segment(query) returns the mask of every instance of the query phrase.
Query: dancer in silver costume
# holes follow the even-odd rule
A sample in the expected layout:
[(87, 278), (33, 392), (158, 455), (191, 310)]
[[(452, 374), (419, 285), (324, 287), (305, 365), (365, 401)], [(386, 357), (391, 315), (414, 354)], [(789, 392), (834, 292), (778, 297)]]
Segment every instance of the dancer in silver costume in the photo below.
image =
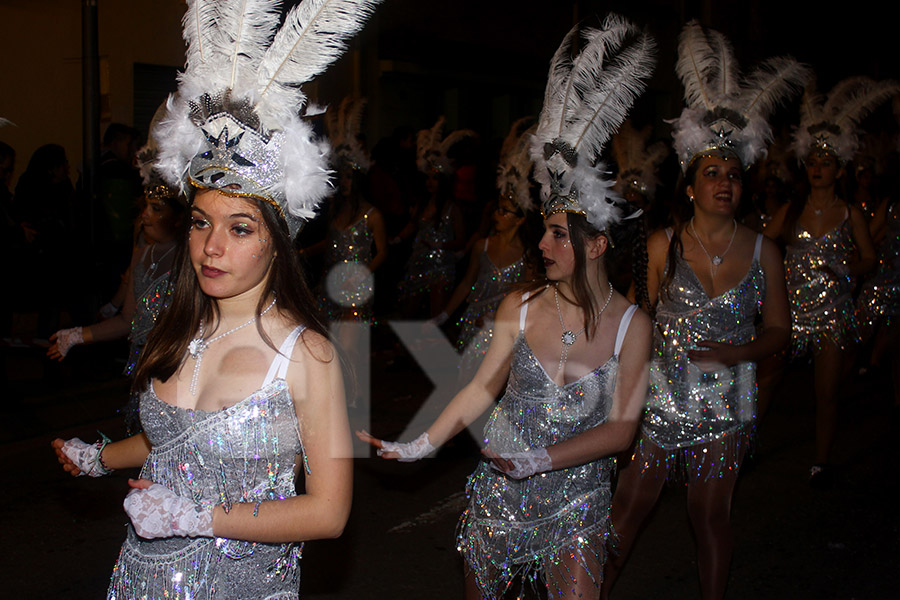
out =
[[(365, 176), (371, 160), (359, 141), (359, 128), (365, 103), (364, 99), (353, 100), (349, 96), (342, 101), (337, 110), (326, 112), (329, 138), (334, 148), (333, 163), (338, 179), (337, 189), (329, 204), (328, 216), (329, 226), (326, 239), (320, 242), (325, 252), (325, 271), (323, 303), (328, 320), (333, 323), (344, 320), (371, 323), (373, 318), (372, 303), (374, 292), (373, 274), (387, 258), (387, 241), (385, 225), (381, 212), (364, 199), (363, 188)], [(354, 339), (341, 339), (342, 346), (349, 351), (355, 346)]]
[(876, 231), (878, 246), (878, 264), (874, 275), (864, 284), (858, 300), (859, 317), (865, 335), (873, 341), (867, 369), (877, 369), (882, 367), (886, 355), (890, 363), (890, 370), (894, 387), (894, 405), (900, 405), (900, 353), (897, 342), (900, 338), (900, 203), (895, 199), (883, 202), (870, 225), (870, 229)]
[[(607, 565), (603, 598), (607, 597), (667, 479), (686, 478), (689, 516), (697, 542), (701, 595), (706, 599), (724, 597), (733, 546), (730, 522), (730, 509), (738, 472), (755, 428), (756, 389), (756, 362), (781, 350), (789, 341), (790, 325), (781, 256), (776, 244), (735, 220), (742, 196), (744, 170), (763, 154), (770, 131), (765, 115), (752, 109), (760, 103), (772, 107), (804, 78), (807, 70), (790, 59), (771, 59), (741, 83), (727, 72), (703, 73), (696, 69), (698, 55), (715, 56), (720, 60), (706, 63), (736, 67), (729, 44), (718, 32), (703, 29), (697, 22), (690, 22), (680, 34), (678, 72), (686, 88), (687, 107), (676, 121), (673, 142), (684, 173), (674, 226), (651, 235), (648, 241), (647, 289), (655, 321), (649, 395), (633, 459), (621, 469), (612, 506), (612, 523), (618, 537), (615, 557)], [(701, 96), (712, 104), (703, 106)]]
[[(105, 475), (116, 469), (142, 467), (123, 504), (131, 523), (110, 582), (107, 599), (299, 599), (300, 555), (303, 541), (339, 536), (348, 518), (352, 491), (351, 445), (340, 362), (314, 309), (316, 302), (304, 280), (292, 239), (329, 191), (327, 145), (299, 115), (305, 100), (298, 88), (327, 67), (378, 4), (372, 1), (304, 2), (287, 12), (280, 32), (280, 2), (255, 3), (253, 13), (243, 13), (244, 2), (188, 3), (185, 38), (189, 40), (188, 63), (178, 94), (169, 99), (169, 117), (156, 127), (161, 152), (156, 167), (171, 185), (179, 185), (191, 199), (191, 227), (178, 261), (172, 301), (149, 337), (135, 371), (133, 389), (140, 394), (144, 433), (114, 443), (53, 440), (53, 446), (65, 470), (73, 475)], [(194, 46), (202, 39), (203, 53)]]
[[(630, 444), (643, 405), (650, 345), (650, 319), (611, 287), (607, 276), (606, 253), (610, 245), (629, 241), (626, 225), (640, 226), (639, 211), (612, 191), (599, 158), (600, 150), (626, 115), (609, 110), (612, 105), (629, 107), (651, 73), (653, 42), (619, 17), (609, 16), (600, 29), (583, 31), (581, 55), (574, 60), (569, 56), (579, 30), (571, 31), (553, 60), (548, 90), (562, 89), (571, 81), (583, 82), (576, 109), (564, 99), (549, 93), (531, 146), (536, 179), (541, 185), (545, 232), (539, 246), (545, 260), (546, 278), (533, 284), (527, 294), (510, 294), (499, 305), (490, 347), (473, 380), (461, 390), (426, 432), (410, 443), (385, 442), (360, 431), (358, 437), (376, 446), (383, 457), (410, 460), (421, 459), (492, 408), (484, 434), (486, 458), (471, 477), (467, 488), (469, 504), (460, 521), (457, 544), (466, 561), (466, 598), (501, 598), (519, 577), (522, 586), (542, 580), (550, 597), (596, 598), (606, 554), (611, 475), (615, 454)], [(506, 384), (500, 403), (494, 400)], [(589, 140), (583, 133), (596, 128)]]
[[(61, 361), (75, 344), (89, 344), (120, 339), (127, 335), (129, 342), (128, 356), (124, 372), (131, 377), (142, 349), (161, 312), (169, 302), (172, 289), (171, 271), (175, 262), (177, 239), (183, 228), (187, 205), (177, 189), (166, 185), (152, 169), (156, 149), (145, 149), (139, 154), (142, 164), (141, 168), (145, 183), (145, 207), (140, 216), (141, 234), (147, 243), (142, 249), (136, 245), (125, 283), (124, 300), (120, 311), (109, 318), (93, 325), (60, 330), (50, 337), (53, 344), (46, 355)], [(127, 434), (131, 435), (140, 431), (139, 400), (133, 393), (123, 410)]]
[(500, 195), (493, 213), (493, 225), (490, 235), (475, 241), (466, 273), (451, 296), (443, 311), (432, 320), (440, 326), (465, 300), (467, 307), (455, 325), (461, 327), (456, 347), (461, 354), (458, 379), (463, 385), (472, 379), (490, 344), (494, 316), (501, 301), (514, 285), (533, 278), (533, 268), (529, 250), (532, 245), (528, 218), (534, 206), (528, 177), (532, 164), (527, 150), (533, 128), (523, 131), (528, 118), (514, 122), (501, 151), (498, 173), (498, 185)]
[(415, 236), (403, 279), (399, 285), (399, 295), (402, 305), (402, 314), (408, 317), (420, 314), (422, 305), (426, 307), (427, 317), (431, 318), (439, 314), (452, 290), (456, 274), (457, 252), (464, 248), (466, 241), (462, 213), (452, 194), (454, 166), (448, 155), (450, 148), (462, 138), (476, 135), (470, 130), (458, 130), (443, 138), (444, 117), (441, 117), (431, 129), (422, 130), (417, 133), (417, 167), (424, 177), (424, 196), (416, 207), (409, 223), (397, 236), (398, 240)]
[(876, 255), (863, 211), (837, 196), (837, 184), (844, 174), (844, 165), (855, 155), (858, 144), (858, 119), (878, 103), (900, 92), (900, 85), (892, 82), (876, 82), (864, 77), (854, 77), (839, 83), (824, 100), (810, 84), (802, 104), (801, 124), (794, 133), (793, 151), (805, 166), (808, 184), (808, 194), (791, 202), (776, 214), (765, 234), (773, 239), (781, 239), (786, 246), (785, 264), (792, 317), (793, 339), (793, 359), (812, 354), (816, 403), (816, 447), (814, 463), (809, 472), (809, 483), (817, 487), (831, 485), (834, 472), (831, 453), (836, 432), (840, 383), (851, 367), (849, 359), (859, 340), (856, 306), (852, 296), (856, 279), (874, 268)]
[[(484, 243), (477, 246), (480, 250), (473, 252), (471, 262), (478, 266), (474, 283), (467, 286), (468, 278), (464, 279), (458, 288), (468, 292), (466, 308), (458, 323), (462, 327), (457, 343), (457, 348), (461, 353), (459, 372), (459, 382), (469, 382), (474, 375), (490, 344), (494, 316), (501, 301), (514, 285), (530, 279), (529, 272), (525, 259), (525, 247), (520, 248), (521, 256), (501, 268), (497, 266), (490, 256), (492, 249), (495, 255), (503, 256), (505, 248), (490, 248), (492, 237), (498, 247), (503, 243), (497, 239), (503, 232), (484, 238)], [(495, 215), (512, 209), (499, 204)], [(453, 297), (447, 307), (452, 313)], [(508, 212), (503, 214), (499, 219), (507, 218)]]

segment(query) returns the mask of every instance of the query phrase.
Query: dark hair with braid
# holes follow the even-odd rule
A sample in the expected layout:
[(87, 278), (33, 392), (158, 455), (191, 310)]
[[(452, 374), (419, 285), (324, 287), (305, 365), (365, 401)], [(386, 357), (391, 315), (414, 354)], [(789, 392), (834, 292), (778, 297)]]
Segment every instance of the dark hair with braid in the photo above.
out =
[[(692, 162), (685, 173), (680, 177), (675, 189), (675, 193), (671, 207), (671, 227), (672, 233), (667, 252), (665, 273), (659, 287), (658, 299), (664, 297), (671, 298), (669, 289), (673, 279), (676, 262), (683, 252), (683, 245), (681, 239), (681, 232), (693, 214), (693, 203), (687, 199), (687, 186), (693, 185), (702, 159), (698, 159)], [(651, 316), (655, 316), (655, 307), (651, 307)]]

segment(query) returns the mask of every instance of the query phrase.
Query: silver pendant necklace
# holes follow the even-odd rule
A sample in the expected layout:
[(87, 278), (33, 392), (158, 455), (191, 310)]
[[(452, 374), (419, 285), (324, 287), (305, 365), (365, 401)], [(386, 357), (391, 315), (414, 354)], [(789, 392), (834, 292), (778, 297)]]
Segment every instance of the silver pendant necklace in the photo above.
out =
[(833, 196), (831, 200), (828, 204), (818, 208), (811, 204), (808, 197), (807, 202), (811, 206), (816, 217), (821, 217), (825, 210), (829, 209), (836, 204), (836, 197)]
[[(203, 340), (204, 326), (203, 320), (201, 320), (197, 337), (191, 340), (188, 347), (189, 356), (195, 361), (190, 387), (190, 395), (195, 395), (203, 355), (207, 348), (213, 343), (257, 321), (257, 315), (246, 322), (208, 340)], [(258, 316), (263, 316), (273, 308), (276, 302), (276, 297), (271, 302)]]
[(693, 216), (690, 221), (690, 227), (693, 235), (710, 262), (710, 268), (711, 278), (714, 278), (717, 272), (718, 268), (724, 260), (724, 258), (732, 246), (735, 236), (737, 228), (737, 224), (735, 220), (733, 220), (733, 229), (731, 237), (727, 247), (720, 255), (712, 255), (708, 252), (696, 231)]
[(154, 251), (156, 244), (152, 244), (149, 251), (151, 264), (149, 266), (147, 270), (148, 275), (149, 279), (154, 277), (161, 261), (176, 247), (173, 245), (160, 256), (159, 259), (154, 259)]
[[(561, 327), (563, 331), (561, 337), (562, 344), (561, 355), (558, 367), (557, 374), (561, 371), (566, 363), (569, 347), (575, 343), (578, 337), (586, 330), (583, 326), (579, 331), (574, 332), (566, 328), (563, 318), (558, 298), (558, 286), (554, 286), (554, 297)], [(613, 291), (613, 287), (611, 282), (609, 282), (609, 292), (606, 300), (604, 304), (600, 309), (594, 321), (598, 321), (610, 302)]]

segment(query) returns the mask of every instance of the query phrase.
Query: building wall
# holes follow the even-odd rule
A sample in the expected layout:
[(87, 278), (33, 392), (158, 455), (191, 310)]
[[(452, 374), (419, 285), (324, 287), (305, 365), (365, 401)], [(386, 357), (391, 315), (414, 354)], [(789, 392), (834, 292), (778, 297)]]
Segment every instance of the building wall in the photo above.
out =
[[(17, 165), (14, 181), (24, 169), (33, 151), (43, 144), (57, 143), (65, 147), (72, 169), (73, 182), (77, 177), (76, 170), (82, 159), (81, 11), (83, 3), (76, 0), (0, 0), (0, 22), (4, 26), (0, 39), (0, 90), (0, 116), (8, 119), (17, 125), (0, 129), (0, 139), (11, 145), (17, 152)], [(111, 120), (133, 125), (133, 63), (138, 62), (180, 67), (184, 61), (184, 45), (181, 39), (181, 21), (185, 8), (184, 0), (97, 0), (102, 107), (100, 135)]]

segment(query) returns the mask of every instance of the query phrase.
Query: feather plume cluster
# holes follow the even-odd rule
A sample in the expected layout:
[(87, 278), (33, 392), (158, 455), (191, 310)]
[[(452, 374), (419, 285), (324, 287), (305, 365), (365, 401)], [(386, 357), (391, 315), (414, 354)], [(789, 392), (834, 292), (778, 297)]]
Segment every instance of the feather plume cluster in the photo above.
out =
[(535, 168), (534, 177), (541, 186), (542, 210), (545, 216), (562, 211), (583, 214), (594, 227), (602, 231), (622, 218), (626, 203), (612, 190), (613, 182), (600, 158), (603, 148), (626, 117), (634, 101), (644, 90), (655, 64), (655, 42), (619, 15), (608, 15), (599, 28), (582, 30), (583, 49), (573, 56), (573, 50), (579, 35), (577, 28), (570, 31), (552, 57), (542, 110), (531, 147)]
[(618, 193), (623, 195), (628, 189), (634, 189), (651, 201), (654, 197), (658, 183), (657, 174), (657, 168), (669, 153), (668, 146), (659, 140), (648, 147), (647, 143), (652, 129), (648, 126), (639, 131), (633, 128), (630, 120), (626, 120), (613, 138), (611, 147), (613, 157), (618, 167), (616, 182), (614, 189)]
[(772, 111), (792, 93), (800, 90), (810, 76), (809, 69), (790, 57), (775, 57), (764, 62), (748, 75), (742, 78), (730, 43), (720, 32), (704, 29), (697, 21), (690, 21), (680, 35), (676, 71), (684, 86), (686, 106), (679, 118), (674, 120), (674, 146), (683, 170), (687, 168), (694, 158), (707, 154), (730, 155), (738, 158), (745, 169), (764, 155), (773, 135), (767, 120)]
[(453, 146), (464, 138), (477, 136), (476, 132), (465, 129), (453, 131), (443, 138), (443, 130), (445, 119), (442, 115), (430, 129), (420, 130), (417, 135), (417, 167), (419, 171), (426, 173), (434, 171), (446, 174), (451, 174), (455, 171), (453, 165), (447, 153)]
[(530, 211), (534, 208), (529, 177), (532, 167), (532, 162), (530, 152), (530, 141), (536, 126), (530, 124), (534, 121), (534, 117), (524, 117), (514, 122), (501, 147), (498, 165), (497, 187), (501, 194), (509, 198), (525, 213)]
[[(329, 192), (328, 143), (317, 139), (311, 127), (300, 118), (307, 98), (300, 87), (324, 71), (344, 51), (347, 41), (360, 30), (381, 0), (304, 0), (288, 12), (281, 28), (281, 0), (187, 0), (187, 11), (183, 20), (183, 33), (187, 46), (185, 71), (179, 77), (179, 91), (167, 100), (168, 117), (157, 126), (155, 135), (161, 147), (156, 167), (170, 183), (186, 189), (189, 183), (202, 187), (242, 186), (242, 192), (265, 199), (279, 207), (295, 233), (300, 221), (314, 216), (316, 207)], [(225, 167), (211, 177), (207, 175), (216, 167)]]
[(347, 168), (364, 172), (369, 170), (371, 163), (370, 157), (360, 142), (359, 137), (366, 100), (362, 98), (354, 100), (349, 96), (343, 99), (337, 109), (330, 109), (325, 114), (325, 123), (334, 156), (333, 163), (336, 169)]
[(174, 198), (180, 196), (178, 188), (167, 185), (156, 168), (156, 162), (158, 157), (159, 149), (154, 134), (157, 124), (167, 117), (166, 103), (163, 103), (156, 111), (150, 123), (150, 134), (146, 143), (136, 154), (136, 160), (143, 183), (145, 195), (149, 198)]
[(833, 153), (843, 164), (853, 158), (859, 146), (858, 125), (861, 119), (880, 103), (900, 94), (900, 83), (888, 80), (879, 82), (866, 77), (859, 76), (846, 79), (838, 83), (826, 97), (815, 90), (814, 82), (810, 82), (805, 91), (801, 106), (801, 116), (800, 123), (794, 134), (793, 149), (796, 156), (803, 161), (812, 151), (818, 150)]

